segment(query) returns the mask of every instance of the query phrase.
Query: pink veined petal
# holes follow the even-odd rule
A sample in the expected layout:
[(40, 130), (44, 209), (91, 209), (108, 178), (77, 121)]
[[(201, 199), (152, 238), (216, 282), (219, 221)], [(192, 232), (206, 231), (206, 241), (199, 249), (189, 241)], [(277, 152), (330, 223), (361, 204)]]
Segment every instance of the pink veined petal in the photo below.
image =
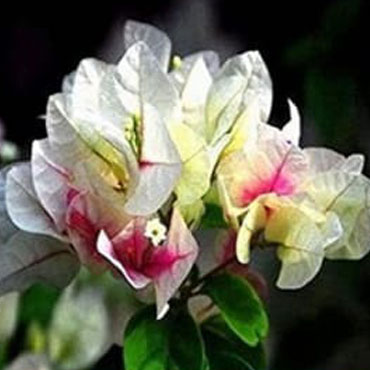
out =
[(245, 183), (242, 187), (240, 197), (240, 201), (245, 205), (250, 203), (259, 196), (263, 194), (274, 193), (278, 195), (291, 195), (297, 190), (301, 179), (307, 170), (308, 164), (302, 151), (293, 145), (286, 142), (282, 136), (276, 133), (275, 138), (266, 140), (262, 140), (258, 143), (256, 149), (246, 153), (247, 163), (248, 168), (252, 175), (245, 179)]
[(242, 203), (246, 205), (249, 204), (259, 196), (263, 194), (274, 193), (278, 195), (289, 195), (294, 193), (296, 188), (296, 184), (289, 178), (280, 173), (282, 167), (279, 167), (274, 174), (273, 172), (269, 177), (263, 179), (259, 179), (254, 182), (248, 184), (242, 189), (242, 193), (240, 199)]
[(177, 255), (168, 250), (167, 246), (161, 246), (154, 249), (150, 258), (146, 265), (144, 267), (144, 274), (152, 279), (157, 279), (164, 273), (169, 269), (171, 269), (174, 264), (185, 256)]
[(180, 286), (190, 271), (194, 263), (198, 253), (198, 246), (190, 231), (187, 227), (179, 212), (174, 209), (168, 238), (164, 244), (156, 247), (152, 245), (144, 235), (146, 222), (146, 218), (137, 218), (133, 220), (114, 238), (110, 239), (104, 231), (100, 232), (98, 240), (98, 250), (101, 255), (123, 274), (133, 287), (138, 289), (146, 286), (149, 282), (153, 282), (156, 291), (157, 303), (157, 317), (160, 318), (168, 311), (168, 302)]
[(108, 235), (115, 235), (127, 222), (127, 217), (110, 208), (106, 207), (102, 204), (101, 200), (86, 192), (82, 192), (77, 195), (74, 195), (72, 200), (69, 205), (66, 217), (67, 229), (73, 245), (83, 263), (99, 270), (106, 265), (105, 261), (97, 250), (96, 244), (99, 232), (103, 229), (107, 231)]
[(218, 173), (222, 179), (233, 204), (237, 207), (243, 208), (247, 206), (258, 197), (264, 194), (273, 193), (277, 195), (291, 195), (298, 191), (299, 186), (308, 174), (308, 161), (304, 152), (297, 147), (287, 142), (282, 134), (278, 130), (264, 126), (260, 129), (258, 141), (243, 151), (239, 151), (232, 153), (221, 162)]
[(166, 245), (156, 247), (151, 244), (148, 239), (144, 236), (146, 223), (146, 219), (142, 218), (136, 218), (129, 223), (120, 233), (111, 240), (107, 239), (101, 231), (98, 241), (98, 251), (118, 269), (127, 279), (134, 288), (139, 289), (144, 287), (151, 281), (159, 278), (160, 275), (170, 268), (177, 261), (179, 257), (167, 249)]
[(135, 218), (112, 240), (113, 242), (114, 249), (122, 265), (127, 269), (143, 273), (146, 264), (151, 255), (150, 251), (151, 247), (148, 239), (144, 236), (146, 221), (144, 218)]
[(139, 289), (143, 288), (148, 285), (151, 281), (150, 279), (140, 274), (133, 270), (124, 267), (116, 253), (113, 244), (104, 231), (102, 230), (99, 234), (98, 238), (97, 245), (98, 252), (110, 262), (118, 271), (122, 273), (127, 280), (135, 289)]
[[(168, 302), (178, 289), (189, 273), (198, 255), (198, 245), (192, 234), (188, 228), (180, 213), (177, 209), (174, 209), (172, 217), (168, 239), (165, 244), (167, 252), (170, 256), (170, 262), (167, 269), (163, 269), (159, 275), (154, 279), (154, 284), (156, 292), (157, 306), (157, 318), (161, 319), (168, 309)], [(168, 263), (168, 255), (164, 258)]]
[(77, 252), (82, 262), (95, 270), (95, 266), (103, 265), (103, 260), (95, 249), (95, 242), (98, 234), (98, 230), (88, 217), (80, 208), (81, 206), (77, 203), (81, 202), (78, 196), (72, 201), (67, 212), (67, 226), (69, 235), (73, 245)]

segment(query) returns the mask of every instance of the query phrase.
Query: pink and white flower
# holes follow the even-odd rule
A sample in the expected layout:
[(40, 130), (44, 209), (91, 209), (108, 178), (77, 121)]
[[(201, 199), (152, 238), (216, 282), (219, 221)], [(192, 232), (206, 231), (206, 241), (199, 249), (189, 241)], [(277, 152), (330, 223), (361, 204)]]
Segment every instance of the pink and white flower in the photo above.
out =
[(185, 223), (178, 211), (174, 208), (167, 238), (159, 245), (154, 244), (152, 240), (146, 236), (146, 230), (150, 221), (144, 218), (136, 218), (130, 221), (122, 231), (111, 239), (104, 229), (99, 233), (97, 251), (122, 273), (134, 288), (140, 289), (145, 287), (152, 282), (156, 291), (157, 309), (157, 317), (162, 318), (169, 308), (168, 302), (188, 275), (197, 257), (198, 251), (197, 243)]

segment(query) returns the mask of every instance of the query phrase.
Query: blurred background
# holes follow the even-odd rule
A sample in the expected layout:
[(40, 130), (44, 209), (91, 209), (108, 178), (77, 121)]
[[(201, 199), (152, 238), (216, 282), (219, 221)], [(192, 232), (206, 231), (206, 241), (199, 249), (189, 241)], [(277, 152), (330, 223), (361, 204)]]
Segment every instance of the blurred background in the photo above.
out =
[[(33, 3), (0, 4), (0, 118), (6, 129), (6, 137), (20, 146), (24, 155), (28, 155), (32, 139), (45, 136), (44, 122), (37, 117), (44, 114), (48, 96), (60, 90), (63, 77), (74, 69), (82, 58), (93, 56), (112, 62), (117, 61), (123, 51), (122, 26), (127, 19), (146, 21), (162, 28), (172, 39), (175, 53), (182, 55), (202, 49), (215, 49), (223, 59), (233, 54), (252, 49), (258, 49), (265, 60), (272, 76), (275, 98), (271, 121), (280, 125), (288, 119), (287, 98), (291, 98), (300, 107), (304, 126), (303, 145), (324, 145), (344, 153), (361, 152), (370, 158), (370, 55), (367, 51), (368, 46), (370, 3), (364, 0), (322, 0), (277, 2), (226, 0), (158, 0), (112, 1), (107, 0), (78, 7), (76, 2), (49, 2), (41, 8)], [(270, 289), (268, 305), (271, 316), (271, 336), (268, 346), (271, 370), (365, 370), (370, 368), (370, 257), (360, 262), (327, 262), (316, 280), (301, 291), (282, 292), (273, 287), (273, 276), (267, 276)], [(103, 359), (96, 369), (109, 369)], [(120, 358), (120, 351), (114, 348), (110, 354)]]

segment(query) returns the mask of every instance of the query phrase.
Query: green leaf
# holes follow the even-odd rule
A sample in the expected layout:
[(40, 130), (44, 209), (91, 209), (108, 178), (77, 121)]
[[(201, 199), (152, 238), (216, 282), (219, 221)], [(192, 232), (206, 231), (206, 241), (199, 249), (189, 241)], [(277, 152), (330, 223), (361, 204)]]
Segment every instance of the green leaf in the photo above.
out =
[(208, 279), (202, 290), (210, 296), (213, 301), (219, 308), (222, 316), (229, 327), (246, 343), (252, 346), (256, 346), (262, 338), (266, 337), (268, 330), (268, 318), (261, 301), (256, 293), (248, 282), (241, 278), (233, 275), (225, 274), (221, 274)]
[(228, 226), (224, 219), (222, 210), (220, 206), (212, 203), (206, 203), (205, 206), (206, 209), (201, 221), (201, 227), (204, 228), (227, 228)]
[(36, 322), (42, 326), (43, 328), (47, 327), (51, 319), (52, 313), (55, 305), (60, 295), (60, 290), (54, 287), (42, 284), (35, 284), (30, 288), (23, 294), (21, 295), (20, 306), (20, 320), (24, 325), (28, 325), (32, 322)]
[(150, 306), (145, 308), (137, 313), (130, 321), (125, 331), (124, 356), (125, 365), (127, 370), (202, 370), (207, 369), (203, 344), (199, 329), (190, 315), (184, 311), (170, 312), (163, 320), (156, 320), (156, 310), (154, 306)]
[(267, 366), (265, 353), (263, 345), (260, 343), (255, 347), (251, 347), (241, 340), (227, 325), (220, 315), (215, 315), (202, 324), (202, 331), (206, 346), (207, 354), (210, 358), (214, 356), (213, 351), (218, 351), (220, 350), (233, 353), (248, 363), (250, 367), (256, 370), (265, 370)]

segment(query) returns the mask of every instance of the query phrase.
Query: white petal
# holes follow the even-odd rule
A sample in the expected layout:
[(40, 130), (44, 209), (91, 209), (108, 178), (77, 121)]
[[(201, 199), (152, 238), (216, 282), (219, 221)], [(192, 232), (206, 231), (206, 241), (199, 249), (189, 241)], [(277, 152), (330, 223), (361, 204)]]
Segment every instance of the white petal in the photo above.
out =
[(115, 67), (95, 59), (89, 58), (81, 61), (76, 71), (75, 79), (71, 96), (71, 108), (73, 112), (73, 117), (78, 119), (78, 118), (94, 122), (98, 119), (97, 114), (98, 107), (101, 96), (101, 84), (104, 77), (108, 74), (112, 74)]
[(149, 215), (157, 211), (165, 202), (169, 197), (176, 184), (181, 172), (181, 164), (156, 164), (152, 165), (148, 165), (141, 168), (139, 182), (132, 196), (130, 197), (125, 205), (124, 209), (127, 214), (141, 216)]
[(9, 215), (13, 223), (22, 230), (34, 233), (44, 234), (63, 239), (57, 229), (50, 216), (42, 206), (37, 196), (32, 182), (31, 167), (29, 162), (14, 166), (8, 173), (6, 183), (6, 204)]
[(353, 154), (346, 158), (346, 159), (342, 166), (339, 168), (340, 170), (354, 174), (361, 174), (364, 168), (365, 162), (365, 156), (361, 154)]
[(290, 121), (282, 128), (282, 132), (286, 138), (288, 140), (293, 143), (293, 144), (298, 146), (300, 138), (301, 132), (301, 128), (300, 117), (298, 109), (294, 103), (289, 99), (288, 101), (290, 113)]
[(317, 148), (312, 147), (312, 148), (303, 149), (309, 160), (309, 166), (312, 173), (324, 172), (341, 165), (344, 160), (344, 156), (330, 149), (324, 148)]
[(172, 136), (177, 145), (183, 164), (183, 166), (179, 180), (176, 185), (175, 191), (179, 202), (182, 205), (192, 203), (201, 198), (207, 191), (210, 185), (211, 176), (213, 172), (215, 162), (213, 159), (213, 153), (209, 153), (206, 142), (202, 137), (198, 135), (189, 127), (184, 124), (179, 124), (173, 127)]
[(181, 97), (183, 113), (183, 122), (190, 127), (196, 132), (203, 137), (205, 137), (206, 130), (205, 123), (205, 106), (208, 92), (212, 83), (212, 79), (202, 58), (197, 60), (190, 72), (187, 80), (184, 86)]
[(166, 127), (157, 112), (149, 105), (145, 104), (143, 107), (143, 139), (141, 159), (142, 163), (138, 185), (128, 200), (125, 206), (125, 211), (132, 215), (145, 215), (150, 214), (158, 210), (168, 198), (173, 190), (179, 177), (181, 172), (182, 164), (178, 153), (170, 137)]
[(5, 244), (19, 229), (14, 225), (9, 216), (6, 205), (6, 175), (8, 171), (9, 171), (11, 167), (6, 167), (0, 171), (0, 226), (1, 224), (0, 231), (0, 245)]
[(310, 165), (310, 172), (313, 174), (324, 172), (332, 170), (337, 170), (342, 171), (356, 175), (356, 174), (360, 174), (363, 170), (364, 164), (365, 159), (363, 155), (359, 154), (353, 154), (348, 157), (347, 158), (331, 149), (323, 148), (313, 148), (315, 147), (303, 149), (309, 159)]
[(272, 102), (272, 85), (268, 71), (259, 53), (257, 52), (248, 52), (230, 59), (226, 62), (217, 75), (211, 88), (208, 96), (207, 111), (207, 137), (209, 141), (216, 141), (229, 130), (237, 116), (242, 111), (252, 102), (257, 99), (262, 122), (267, 122), (270, 113)]
[(54, 156), (58, 158), (58, 163), (70, 169), (79, 160), (81, 160), (91, 155), (91, 152), (82, 140), (71, 121), (71, 118), (69, 110), (70, 109), (67, 95), (60, 94), (56, 94), (49, 97), (47, 108), (46, 125), (49, 143), (53, 148)]
[(76, 72), (74, 71), (64, 77), (62, 83), (62, 92), (65, 93), (71, 93), (71, 92), (73, 88), (75, 77)]
[(219, 67), (219, 57), (215, 52), (211, 51), (203, 51), (188, 56), (181, 60), (181, 66), (178, 68), (176, 68), (170, 72), (170, 77), (176, 88), (179, 92), (181, 94), (186, 84), (190, 74), (193, 69), (195, 64), (200, 60), (202, 60), (206, 67), (208, 72), (212, 76), (218, 71)]
[(124, 30), (124, 37), (125, 45), (126, 49), (127, 49), (137, 42), (140, 41), (144, 42), (151, 50), (157, 59), (160, 66), (166, 72), (168, 68), (171, 54), (171, 42), (165, 33), (153, 26), (148, 24), (130, 20), (126, 22)]
[(265, 231), (266, 240), (281, 244), (278, 248), (278, 256), (282, 263), (281, 269), (277, 283), (278, 287), (284, 289), (298, 289), (305, 285), (315, 277), (321, 266), (324, 258), (323, 245), (324, 240), (318, 226), (307, 216), (297, 208), (293, 207), (284, 207), (274, 212), (268, 221)]
[(118, 73), (116, 77), (115, 93), (119, 98), (126, 111), (132, 114), (136, 114), (141, 113), (141, 107), (143, 103), (151, 104), (159, 113), (166, 125), (171, 125), (171, 123), (178, 121), (181, 113), (181, 109), (178, 95), (176, 90), (166, 74), (161, 70), (155, 57), (150, 50), (147, 45), (141, 42), (137, 42), (129, 48), (117, 66)]
[(181, 165), (181, 160), (174, 143), (171, 138), (166, 125), (158, 111), (148, 104), (144, 104), (142, 108), (143, 112), (142, 122), (143, 128), (143, 140), (140, 160), (145, 163), (152, 163), (177, 165)]
[(53, 152), (47, 139), (42, 140), (33, 141), (32, 150), (32, 175), (36, 193), (41, 203), (53, 220), (60, 231), (65, 231), (65, 219), (68, 203), (68, 194), (71, 189), (71, 181), (72, 177), (68, 171), (52, 162), (53, 158)]
[(323, 224), (321, 228), (321, 232), (323, 233), (323, 237), (325, 241), (323, 245), (324, 249), (339, 240), (343, 234), (343, 228), (339, 218), (338, 215), (333, 212), (328, 212), (326, 216), (326, 220), (324, 224)]

